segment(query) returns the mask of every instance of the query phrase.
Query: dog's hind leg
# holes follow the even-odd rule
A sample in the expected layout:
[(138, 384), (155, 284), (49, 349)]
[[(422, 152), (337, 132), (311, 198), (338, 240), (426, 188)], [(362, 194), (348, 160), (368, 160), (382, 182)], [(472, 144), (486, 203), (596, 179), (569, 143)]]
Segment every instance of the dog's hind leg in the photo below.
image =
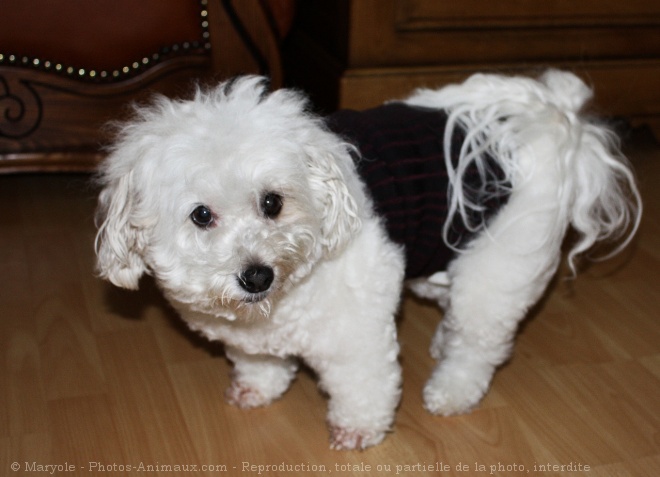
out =
[[(434, 414), (451, 415), (467, 412), (477, 405), (488, 389), (495, 369), (508, 359), (519, 322), (525, 317), (527, 311), (540, 297), (556, 269), (556, 260), (551, 257), (533, 257), (534, 253), (517, 255), (503, 253), (498, 243), (485, 239), (455, 260), (450, 269), (452, 280), (448, 307), (431, 344), (431, 353), (438, 363), (424, 389), (425, 407)], [(558, 251), (552, 255), (558, 258)]]
[[(541, 296), (555, 272), (560, 259), (560, 245), (567, 225), (557, 218), (557, 208), (551, 206), (535, 207), (527, 193), (529, 189), (513, 195), (509, 202), (487, 228), (450, 264), (448, 272), (450, 280), (449, 298), (444, 317), (431, 345), (431, 353), (439, 361), (424, 389), (425, 406), (431, 413), (449, 415), (467, 412), (477, 405), (488, 389), (495, 369), (508, 358), (519, 322), (524, 318), (528, 310)], [(541, 186), (531, 193), (540, 193)], [(536, 197), (535, 204), (544, 203)]]
[(552, 150), (544, 146), (551, 137), (541, 137), (535, 144), (535, 161), (525, 180), (514, 188), (507, 203), (493, 219), (449, 266), (449, 299), (444, 318), (431, 346), (432, 353), (439, 361), (424, 390), (425, 405), (431, 413), (447, 415), (467, 412), (477, 405), (489, 387), (495, 369), (508, 358), (519, 322), (524, 318), (529, 308), (539, 299), (555, 272), (560, 259), (560, 247), (568, 224), (562, 210), (557, 191), (561, 189), (560, 175), (551, 158), (540, 152)]
[(495, 368), (508, 358), (517, 326), (528, 310), (540, 297), (555, 271), (560, 258), (560, 247), (569, 222), (581, 237), (569, 253), (568, 262), (575, 273), (573, 258), (599, 240), (620, 237), (631, 224), (633, 229), (624, 243), (628, 242), (639, 224), (641, 204), (633, 176), (624, 159), (616, 150), (616, 140), (609, 130), (580, 116), (579, 112), (591, 95), (590, 89), (573, 74), (550, 70), (537, 81), (489, 75), (475, 75), (463, 84), (436, 91), (422, 91), (408, 101), (412, 104), (431, 105), (450, 111), (445, 136), (445, 157), (452, 157), (451, 133), (456, 124), (465, 130), (466, 137), (459, 153), (459, 167), (447, 166), (452, 175), (451, 203), (455, 214), (469, 222), (469, 210), (480, 211), (465, 195), (463, 175), (469, 166), (475, 165), (485, 172), (488, 168), (486, 158), (497, 161), (507, 181), (491, 181), (497, 189), (511, 191), (507, 202), (449, 266), (449, 304), (442, 324), (434, 339), (431, 352), (440, 359), (424, 391), (426, 408), (436, 414), (454, 414), (468, 411), (477, 404), (488, 388)]

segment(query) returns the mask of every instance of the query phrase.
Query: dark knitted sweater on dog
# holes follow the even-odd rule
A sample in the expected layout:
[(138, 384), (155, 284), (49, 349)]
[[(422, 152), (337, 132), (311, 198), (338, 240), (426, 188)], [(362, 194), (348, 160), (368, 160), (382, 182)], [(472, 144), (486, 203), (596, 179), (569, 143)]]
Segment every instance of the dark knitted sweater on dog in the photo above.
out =
[[(406, 278), (422, 277), (444, 270), (457, 253), (443, 241), (443, 227), (447, 218), (448, 204), (447, 192), (448, 179), (443, 150), (443, 140), (447, 117), (443, 111), (408, 106), (401, 103), (393, 103), (361, 112), (345, 110), (334, 113), (328, 118), (327, 123), (331, 130), (356, 146), (360, 152), (360, 157), (355, 158), (358, 171), (370, 191), (376, 210), (384, 219), (390, 239), (404, 246), (406, 257)], [(457, 218), (452, 223), (450, 240), (457, 245), (463, 244), (470, 238), (462, 221)], [(475, 167), (468, 171), (464, 179), (471, 189), (479, 189), (482, 181)], [(465, 134), (457, 128), (452, 139), (452, 156), (460, 149)], [(499, 207), (505, 198), (488, 199), (486, 217)], [(471, 217), (480, 221), (485, 217)]]

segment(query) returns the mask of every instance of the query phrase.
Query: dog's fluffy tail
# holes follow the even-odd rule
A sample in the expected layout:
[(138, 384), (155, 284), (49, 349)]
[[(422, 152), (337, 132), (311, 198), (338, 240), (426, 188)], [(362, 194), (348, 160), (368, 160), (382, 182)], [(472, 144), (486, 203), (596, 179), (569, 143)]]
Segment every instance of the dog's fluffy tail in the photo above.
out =
[[(448, 86), (439, 90), (419, 90), (405, 102), (416, 105), (437, 107), (446, 110), (448, 118), (445, 134), (445, 155), (451, 187), (449, 193), (449, 215), (445, 230), (445, 241), (454, 217), (458, 214), (469, 230), (475, 231), (487, 227), (484, 222), (472, 223), (470, 218), (481, 215), (484, 200), (493, 195), (505, 195), (516, 188), (533, 170), (534, 150), (529, 150), (528, 145), (541, 135), (553, 138), (542, 154), (556, 158), (557, 225), (564, 228), (570, 223), (580, 236), (568, 254), (568, 263), (575, 274), (575, 258), (601, 239), (624, 239), (609, 256), (615, 254), (628, 244), (639, 225), (642, 207), (641, 200), (633, 174), (625, 158), (619, 151), (617, 136), (607, 127), (579, 114), (592, 95), (591, 89), (572, 73), (549, 70), (537, 80), (524, 77), (509, 77), (498, 75), (474, 75), (461, 84)], [(467, 169), (476, 166), (483, 183), (481, 191), (468, 190), (462, 179)], [(452, 137), (457, 127), (464, 130), (465, 136), (457, 161), (451, 159)], [(492, 172), (493, 159), (501, 171)]]

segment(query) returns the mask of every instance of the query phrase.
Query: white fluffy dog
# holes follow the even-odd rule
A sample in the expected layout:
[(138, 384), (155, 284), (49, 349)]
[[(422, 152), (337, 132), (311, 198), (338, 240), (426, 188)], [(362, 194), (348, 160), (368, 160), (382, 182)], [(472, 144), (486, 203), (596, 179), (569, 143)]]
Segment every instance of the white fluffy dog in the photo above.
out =
[[(387, 215), (387, 200), (373, 198), (359, 172), (382, 161), (378, 150), (351, 138), (351, 131), (332, 132), (326, 121), (310, 113), (304, 95), (286, 88), (269, 93), (265, 79), (248, 75), (207, 90), (198, 90), (192, 100), (157, 99), (149, 106), (136, 107), (136, 118), (119, 127), (117, 140), (99, 173), (103, 189), (99, 198), (97, 249), (99, 274), (119, 286), (135, 290), (142, 273), (150, 273), (189, 326), (212, 340), (222, 341), (235, 369), (227, 400), (243, 409), (266, 405), (284, 394), (295, 375), (300, 358), (318, 374), (319, 385), (329, 396), (328, 420), (333, 449), (356, 449), (378, 444), (392, 426), (402, 384), (395, 320), (404, 279), (421, 296), (437, 300), (446, 313), (432, 341), (431, 354), (439, 361), (424, 389), (425, 406), (433, 414), (451, 415), (471, 410), (486, 393), (496, 367), (508, 358), (518, 323), (542, 294), (560, 262), (562, 241), (569, 225), (577, 231), (578, 239), (568, 255), (569, 264), (599, 239), (631, 237), (639, 222), (641, 204), (631, 171), (614, 146), (615, 136), (607, 129), (581, 116), (579, 111), (592, 92), (572, 73), (548, 71), (539, 79), (477, 74), (463, 83), (438, 90), (420, 90), (394, 107), (433, 116), (444, 130), (417, 129), (434, 135), (437, 191), (424, 191), (421, 205), (399, 205), (402, 220), (416, 207), (434, 211), (435, 217), (423, 216), (415, 229), (437, 220), (442, 224), (422, 246), (417, 232), (394, 241), (398, 220)], [(450, 258), (412, 272), (405, 267), (412, 254), (425, 255), (426, 249)], [(368, 137), (386, 133), (384, 125), (375, 125)], [(393, 172), (387, 181), (406, 180)], [(390, 130), (400, 131), (406, 127), (394, 122)], [(411, 165), (415, 156), (401, 159)]]

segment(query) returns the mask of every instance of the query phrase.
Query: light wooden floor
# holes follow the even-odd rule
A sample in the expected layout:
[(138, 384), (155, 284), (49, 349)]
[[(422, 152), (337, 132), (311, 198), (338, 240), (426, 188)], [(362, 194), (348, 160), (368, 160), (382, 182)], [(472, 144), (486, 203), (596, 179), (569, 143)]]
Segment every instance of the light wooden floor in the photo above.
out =
[[(611, 261), (593, 265), (573, 283), (559, 281), (521, 329), (513, 359), (499, 373), (482, 406), (470, 415), (451, 418), (432, 417), (423, 410), (419, 391), (433, 364), (427, 352), (430, 335), (441, 316), (433, 307), (408, 297), (404, 302), (400, 325), (405, 388), (394, 431), (381, 446), (362, 452), (330, 452), (324, 420), (325, 404), (311, 375), (302, 373), (284, 399), (265, 409), (243, 412), (226, 404), (222, 394), (229, 381), (229, 369), (220, 346), (207, 343), (185, 330), (148, 280), (139, 293), (117, 290), (93, 277), (93, 225), (94, 193), (85, 176), (0, 176), (0, 475), (45, 475), (30, 470), (51, 470), (45, 465), (72, 465), (75, 471), (57, 475), (143, 475), (111, 471), (122, 466), (216, 465), (219, 472), (153, 472), (148, 475), (259, 475), (259, 465), (303, 465), (293, 470), (261, 471), (261, 475), (373, 475), (437, 475), (489, 475), (493, 465), (497, 475), (582, 475), (570, 469), (590, 467), (589, 476), (660, 476), (660, 148), (646, 138), (631, 151), (642, 185), (646, 206), (644, 224), (632, 251)], [(547, 465), (574, 465), (561, 472)], [(19, 472), (12, 472), (11, 463), (18, 463)], [(469, 472), (456, 472), (464, 464)]]

